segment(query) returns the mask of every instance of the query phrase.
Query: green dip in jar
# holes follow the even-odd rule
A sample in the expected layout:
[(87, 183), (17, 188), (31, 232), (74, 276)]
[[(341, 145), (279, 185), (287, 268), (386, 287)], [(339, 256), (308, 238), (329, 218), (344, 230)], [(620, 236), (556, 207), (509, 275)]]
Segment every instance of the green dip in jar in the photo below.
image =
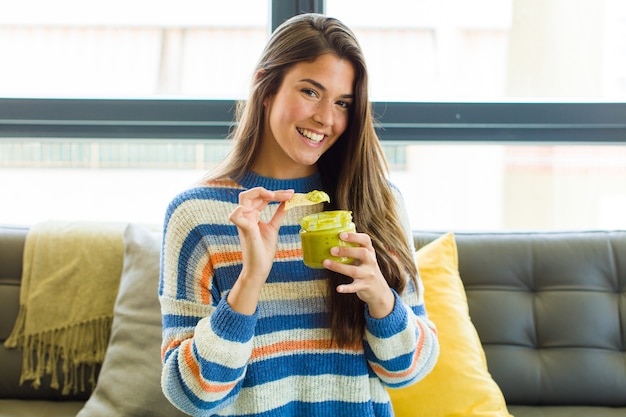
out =
[(350, 246), (359, 246), (341, 240), (338, 235), (342, 232), (356, 232), (355, 225), (352, 221), (351, 211), (343, 210), (337, 210), (335, 211), (325, 211), (305, 216), (300, 221), (301, 228), (300, 235), (302, 245), (303, 259), (306, 266), (313, 268), (323, 268), (322, 263), (324, 259), (329, 259), (344, 263), (349, 263), (353, 262), (353, 258), (331, 256), (330, 251), (331, 247)]

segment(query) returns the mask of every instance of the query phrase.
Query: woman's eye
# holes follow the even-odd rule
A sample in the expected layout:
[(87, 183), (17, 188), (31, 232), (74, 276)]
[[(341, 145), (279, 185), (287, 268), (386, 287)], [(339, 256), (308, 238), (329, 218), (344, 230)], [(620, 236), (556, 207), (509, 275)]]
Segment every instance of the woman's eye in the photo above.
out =
[(346, 109), (350, 108), (351, 104), (350, 102), (344, 101), (338, 101), (337, 104), (341, 107), (345, 109)]
[(317, 97), (317, 94), (315, 90), (307, 88), (303, 88), (305, 89), (302, 89), (302, 92), (307, 95), (311, 97)]

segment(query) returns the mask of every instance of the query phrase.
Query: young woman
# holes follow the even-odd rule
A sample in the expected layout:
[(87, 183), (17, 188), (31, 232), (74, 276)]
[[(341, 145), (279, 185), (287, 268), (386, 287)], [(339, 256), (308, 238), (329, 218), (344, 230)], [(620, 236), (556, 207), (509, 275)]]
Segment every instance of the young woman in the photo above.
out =
[[(394, 414), (385, 387), (402, 387), (422, 379), (434, 367), (439, 350), (436, 332), (424, 309), (421, 283), (414, 261), (410, 227), (400, 192), (389, 183), (384, 156), (375, 133), (368, 96), (367, 73), (362, 52), (352, 32), (338, 20), (314, 13), (293, 17), (277, 29), (264, 50), (255, 73), (249, 99), (240, 107), (232, 155), (197, 186), (182, 193), (171, 202), (165, 217), (160, 290), (163, 319), (162, 384), (165, 395), (177, 407), (193, 416), (390, 416)], [(341, 239), (357, 247), (332, 247), (331, 254), (356, 259), (351, 265), (326, 259), (323, 269), (312, 269), (303, 264), (298, 221), (304, 215), (324, 209), (351, 210), (358, 231), (341, 234)], [(332, 198), (330, 203), (285, 210), (285, 203), (295, 192), (304, 193), (322, 189)]]

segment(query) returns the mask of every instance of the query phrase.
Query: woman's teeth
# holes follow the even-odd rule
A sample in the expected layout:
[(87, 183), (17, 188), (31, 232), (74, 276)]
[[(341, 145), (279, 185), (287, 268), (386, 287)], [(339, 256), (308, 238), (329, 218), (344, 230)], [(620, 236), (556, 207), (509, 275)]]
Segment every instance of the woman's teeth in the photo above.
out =
[(322, 134), (317, 134), (308, 130), (302, 129), (299, 128), (298, 131), (299, 133), (307, 138), (312, 141), (317, 143), (321, 141), (324, 137), (324, 135)]

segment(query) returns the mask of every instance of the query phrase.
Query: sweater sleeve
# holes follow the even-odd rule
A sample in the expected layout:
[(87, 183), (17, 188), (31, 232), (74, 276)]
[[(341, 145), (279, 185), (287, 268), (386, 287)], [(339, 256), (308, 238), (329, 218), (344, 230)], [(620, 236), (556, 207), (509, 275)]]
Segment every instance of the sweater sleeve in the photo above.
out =
[[(422, 379), (432, 370), (439, 356), (439, 344), (435, 325), (429, 320), (424, 305), (423, 293), (424, 289), (418, 273), (414, 280), (407, 276), (407, 284), (401, 297), (394, 291), (395, 301), (394, 308), (388, 316), (378, 319), (371, 317), (366, 306), (366, 326), (365, 349), (369, 364), (382, 382), (391, 387), (400, 387), (409, 385)], [(403, 224), (410, 249), (414, 248), (408, 218), (402, 197), (398, 190), (394, 188), (399, 216)]]
[(366, 333), (364, 346), (368, 361), (372, 369), (383, 383), (391, 387), (400, 387), (407, 386), (424, 378), (433, 369), (439, 354), (439, 345), (435, 326), (428, 319), (422, 303), (417, 302), (417, 293), (412, 284), (408, 286), (401, 298), (394, 290), (395, 302), (394, 308), (388, 316), (381, 319), (377, 319), (370, 316), (366, 308)]
[(247, 316), (233, 311), (226, 301), (227, 293), (222, 296), (213, 283), (213, 270), (209, 248), (198, 229), (209, 221), (197, 217), (208, 210), (194, 208), (199, 201), (183, 198), (172, 203), (168, 210), (164, 231), (159, 295), (162, 313), (162, 388), (165, 395), (176, 407), (189, 414), (200, 416), (205, 415), (210, 416), (232, 404), (237, 398), (252, 350), (252, 341), (257, 315)]

